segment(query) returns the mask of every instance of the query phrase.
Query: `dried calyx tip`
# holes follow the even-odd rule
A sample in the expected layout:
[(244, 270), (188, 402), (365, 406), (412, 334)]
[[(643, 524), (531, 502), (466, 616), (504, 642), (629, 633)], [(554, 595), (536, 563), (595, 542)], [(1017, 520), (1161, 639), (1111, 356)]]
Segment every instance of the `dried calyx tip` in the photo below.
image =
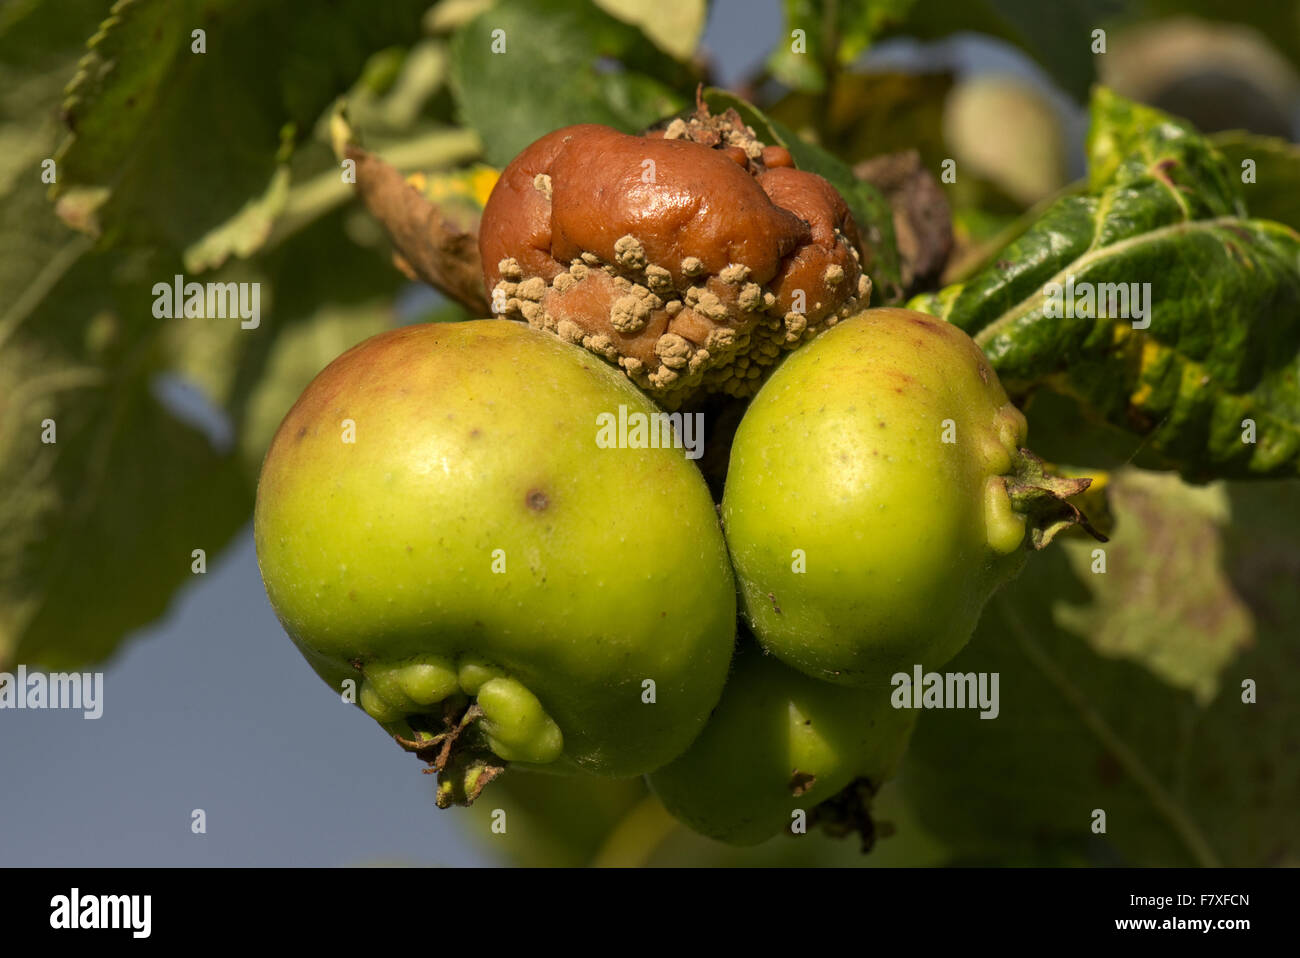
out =
[(878, 837), (887, 837), (894, 832), (889, 824), (875, 821), (871, 813), (871, 805), (878, 788), (869, 778), (857, 778), (835, 795), (816, 805), (809, 814), (809, 824), (820, 826), (825, 833), (835, 838), (843, 838), (856, 833), (860, 839), (861, 852), (867, 855), (873, 848)]
[[(436, 730), (414, 727), (419, 720), (414, 715), (408, 719), (416, 733), (414, 739), (394, 733), (393, 738), (400, 746), (428, 764), (425, 773), (437, 775), (436, 805), (440, 808), (471, 805), (487, 785), (504, 771), (507, 764), (496, 756), (476, 732), (472, 725), (484, 714), (477, 702), (455, 703), (448, 701), (441, 712), (441, 727)], [(429, 725), (434, 717), (428, 715)]]
[(1108, 538), (1093, 527), (1082, 511), (1068, 500), (1088, 489), (1092, 481), (1089, 477), (1067, 477), (1053, 473), (1041, 459), (1027, 449), (1021, 448), (1014, 458), (1012, 474), (1006, 478), (1005, 484), (1013, 509), (1026, 517), (1029, 527), (1030, 543), (1035, 550), (1042, 550), (1059, 534), (1074, 526), (1078, 526), (1099, 542), (1107, 542)]

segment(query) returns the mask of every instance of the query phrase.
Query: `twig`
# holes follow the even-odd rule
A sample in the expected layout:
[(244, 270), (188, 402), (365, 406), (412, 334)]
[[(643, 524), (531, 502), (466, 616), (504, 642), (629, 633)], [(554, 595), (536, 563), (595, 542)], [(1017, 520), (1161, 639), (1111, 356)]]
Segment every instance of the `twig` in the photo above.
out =
[(476, 230), (463, 228), (444, 215), (439, 208), (408, 183), (397, 169), (355, 144), (347, 144), (344, 155), (356, 163), (356, 189), (370, 213), (383, 225), (397, 252), (415, 278), (422, 280), (463, 305), (474, 314), (485, 316), (489, 314)]

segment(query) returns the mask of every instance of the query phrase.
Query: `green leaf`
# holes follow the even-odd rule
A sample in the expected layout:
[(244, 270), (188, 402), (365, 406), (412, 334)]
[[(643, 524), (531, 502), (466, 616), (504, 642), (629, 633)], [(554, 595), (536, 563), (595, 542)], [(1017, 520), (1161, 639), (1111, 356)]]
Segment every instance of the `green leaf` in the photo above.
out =
[(452, 46), (452, 81), (464, 122), (481, 134), (489, 163), (502, 167), (533, 141), (559, 127), (581, 123), (603, 124), (632, 133), (677, 110), (685, 100), (681, 94), (693, 86), (690, 70), (660, 51), (641, 31), (605, 13), (586, 0), (505, 0), (471, 20), (456, 33)]
[(639, 28), (664, 51), (680, 61), (687, 61), (695, 51), (707, 21), (708, 11), (708, 0), (657, 0), (653, 3), (647, 3), (642, 0), (594, 0), (598, 6), (612, 15)]
[[(392, 266), (377, 227), (361, 209), (354, 207), (335, 211), (255, 258), (256, 277), (262, 284), (263, 325), (252, 331), (204, 318), (173, 319), (160, 330), (160, 348), (168, 368), (197, 386), (206, 397), (230, 416), (235, 432), (236, 451), (247, 489), (253, 490), (266, 448), (285, 413), (314, 376), (339, 354), (366, 338), (394, 325), (393, 298), (408, 280)], [(236, 276), (229, 267), (215, 278), (228, 281)]]
[(973, 32), (998, 38), (1019, 47), (1030, 56), (1067, 92), (1080, 101), (1085, 98), (1096, 74), (1092, 49), (1092, 30), (1107, 26), (1109, 18), (1125, 10), (1126, 0), (1057, 0), (1051, 4), (1037, 0), (915, 0), (906, 16), (889, 23), (881, 35), (940, 40), (957, 33)]
[[(69, 220), (102, 234), (104, 243), (157, 244), (186, 249), (240, 212), (251, 199), (265, 195), (278, 165), (334, 97), (346, 91), (373, 50), (418, 38), (420, 18), (427, 3), (411, 0), (378, 5), (361, 0), (345, 0), (327, 5), (281, 5), (242, 0), (119, 0), (94, 37), (67, 94), (63, 109), (70, 134), (58, 153), (60, 176), (55, 192), (70, 208)], [(204, 30), (205, 52), (193, 52), (193, 30)], [(258, 230), (259, 210), (248, 212)]]
[(1245, 218), (1240, 189), (1217, 152), (1187, 125), (1100, 88), (1093, 99), (1089, 191), (1064, 196), (969, 280), (912, 300), (912, 307), (940, 316), (966, 330), (985, 351), (1008, 388), (1022, 394), (1041, 384), (1075, 397), (1100, 417), (1149, 438), (1151, 450), (1195, 478), (1297, 474), (1300, 456), (1300, 234), (1284, 224)]
[(449, 57), (445, 40), (425, 40), (409, 49), (388, 48), (371, 56), (352, 89), (317, 121), (313, 141), (295, 149), (290, 136), (282, 144), (283, 162), (278, 163), (264, 193), (251, 198), (235, 215), (198, 239), (184, 253), (186, 272), (198, 272), (220, 267), (229, 257), (247, 258), (260, 249), (276, 243), (353, 198), (355, 187), (344, 180), (330, 140), (330, 121), (336, 110), (346, 109), (349, 126), (363, 132), (367, 146), (401, 171), (429, 171), (478, 157), (482, 148), (475, 133), (430, 120), (425, 114), (439, 90), (449, 99), (445, 83)]
[[(274, 375), (263, 375), (262, 362), (283, 323), (329, 297), (340, 313), (381, 289), (386, 293), (368, 328), (388, 322), (391, 293), (404, 283), (379, 245), (366, 251), (346, 237), (361, 233), (341, 214), (305, 231), (257, 268), (228, 266), (214, 279), (263, 282), (263, 325), (255, 331), (221, 319), (162, 320), (152, 316), (152, 285), (183, 271), (179, 251), (90, 252), (91, 242), (59, 222), (46, 198), (39, 161), (56, 153), (60, 94), (103, 10), (101, 5), (27, 3), (0, 13), (0, 76), (0, 141), (22, 145), (0, 169), (0, 529), (0, 667), (20, 661), (49, 668), (74, 668), (107, 658), (125, 637), (163, 614), (178, 588), (194, 581), (192, 551), (203, 548), (209, 571), (230, 539), (249, 519), (256, 468), (239, 455), (255, 456), (256, 431), (242, 428), (245, 405), (271, 417)], [(174, 417), (156, 398), (161, 375), (178, 371), (216, 393), (225, 388), (239, 440), (234, 449), (216, 448), (204, 434)], [(321, 212), (305, 202), (297, 212), (299, 230)], [(323, 237), (341, 252), (317, 259)], [(312, 337), (299, 336), (291, 343), (307, 351)], [(334, 342), (357, 336), (366, 334), (356, 325)], [(226, 143), (219, 154), (239, 160)]]
[[(1069, 546), (1089, 553), (1087, 565), (1062, 549), (1034, 555), (1024, 573), (992, 601), (971, 643), (945, 670), (998, 673), (1000, 709), (997, 719), (981, 720), (971, 711), (929, 711), (921, 718), (901, 775), (908, 802), (925, 825), (965, 861), (1003, 864), (1274, 865), (1295, 861), (1300, 849), (1300, 825), (1293, 812), (1300, 799), (1300, 767), (1284, 758), (1295, 749), (1300, 717), (1300, 633), (1294, 584), (1300, 569), (1300, 520), (1292, 483), (1240, 484), (1200, 493), (1158, 477), (1119, 475), (1118, 528), (1130, 527), (1124, 538), (1106, 546), (1106, 573), (1091, 572), (1092, 542)], [(1257, 702), (1243, 703), (1243, 681), (1257, 684)], [(1105, 835), (1092, 831), (1097, 809), (1106, 814)], [(1251, 629), (1243, 632), (1242, 615), (1248, 609)], [(1138, 577), (1131, 585), (1111, 580)]]
[[(241, 330), (239, 323), (209, 318), (153, 319), (151, 283), (181, 269), (167, 257), (127, 258), (115, 253), (84, 254), (85, 241), (76, 237), (15, 300), (32, 307), (5, 313), (0, 328), (11, 331), (0, 350), (0, 395), (5, 396), (0, 432), (0, 529), (0, 663), (22, 661), (68, 669), (104, 659), (127, 634), (162, 615), (176, 589), (192, 580), (191, 550), (204, 548), (209, 569), (229, 540), (248, 521), (260, 461), (285, 412), (314, 375), (347, 347), (392, 325), (391, 296), (405, 281), (380, 252), (359, 247), (345, 235), (345, 214), (337, 213), (258, 261), (258, 270), (244, 264), (216, 273), (214, 280), (261, 283), (263, 319), (258, 329)], [(229, 415), (236, 433), (233, 450), (216, 450), (200, 432), (179, 422), (157, 403), (150, 388), (164, 371), (182, 375)], [(55, 422), (57, 443), (42, 444), (43, 423)]]
[(241, 258), (247, 258), (263, 245), (270, 235), (275, 222), (285, 210), (290, 194), (290, 172), (287, 165), (280, 165), (274, 171), (264, 193), (249, 200), (235, 216), (202, 237), (184, 253), (184, 264), (186, 271), (196, 273), (219, 267), (232, 255)]
[(230, 474), (223, 459), (200, 434), (169, 417), (152, 398), (147, 337), (133, 317), (148, 316), (148, 290), (139, 286), (139, 266), (118, 258), (88, 255), (88, 242), (59, 223), (46, 200), (40, 161), (52, 157), (60, 131), (56, 118), (62, 91), (104, 9), (100, 3), (27, 3), (7, 5), (0, 13), (0, 453), (0, 668), (18, 661), (51, 666), (78, 665), (104, 657), (125, 632), (157, 617), (177, 584), (190, 579), (190, 550), (204, 547), (212, 558), (245, 517), (212, 503), (187, 513), (187, 498), (218, 498)]
[(800, 138), (790, 130), (767, 116), (755, 106), (724, 90), (709, 88), (704, 91), (704, 100), (712, 112), (720, 113), (734, 108), (745, 123), (751, 127), (758, 138), (769, 145), (779, 145), (789, 149), (797, 168), (818, 174), (832, 184), (843, 196), (851, 211), (872, 257), (863, 267), (873, 281), (872, 303), (876, 305), (898, 303), (903, 295), (900, 264), (893, 223), (893, 214), (888, 202), (872, 185), (857, 178), (850, 167), (833, 154)]
[(124, 634), (157, 618), (178, 585), (191, 580), (191, 551), (203, 547), (210, 562), (247, 516), (247, 491), (233, 480), (232, 460), (161, 408), (150, 391), (157, 370), (151, 348), (149, 273), (165, 271), (140, 259), (88, 254), (89, 241), (60, 224), (46, 200), (40, 161), (53, 156), (60, 131), (56, 118), (62, 91), (104, 9), (99, 2), (25, 2), (0, 9), (0, 454), (0, 667), (20, 661), (51, 667), (74, 667), (106, 657)]
[(1210, 139), (1214, 146), (1224, 157), (1230, 170), (1239, 176), (1244, 176), (1243, 162), (1253, 161), (1254, 182), (1243, 183), (1242, 190), (1250, 214), (1286, 224), (1294, 229), (1300, 229), (1300, 146), (1277, 138), (1233, 131), (1213, 135)]
[(408, 135), (439, 93), (446, 90), (450, 67), (450, 55), (447, 41), (440, 39), (424, 39), (407, 50), (400, 48), (389, 48), (372, 56), (354, 87), (346, 96), (350, 121), (371, 136), (377, 131), (396, 131), (403, 135)]
[(88, 242), (59, 223), (44, 198), (37, 167), (31, 167), (0, 206), (0, 442), (0, 667), (20, 661), (55, 669), (74, 668), (106, 658), (125, 634), (160, 616), (177, 586), (192, 580), (192, 551), (203, 548), (209, 564), (247, 519), (251, 501), (233, 456), (215, 449), (203, 434), (172, 417), (151, 392), (160, 369), (152, 346), (158, 321), (152, 318), (150, 285), (174, 264), (162, 258), (87, 253)]
[[(265, 193), (252, 199), (231, 219), (221, 224), (184, 251), (185, 269), (190, 272), (218, 268), (231, 256), (245, 258), (278, 245), (289, 236), (354, 199), (355, 187), (343, 181), (332, 161), (323, 171), (314, 175), (291, 174), (288, 165), (278, 167)], [(479, 155), (481, 145), (472, 130), (441, 129), (384, 143), (384, 160), (402, 172), (426, 172), (431, 176), (451, 175), (438, 172), (450, 165), (467, 161)], [(304, 150), (296, 155), (301, 158), (308, 154)]]
[(74, 72), (86, 39), (104, 14), (101, 0), (27, 0), (0, 6), (0, 196), (7, 194), (14, 184), (14, 178), (37, 161), (52, 157), (60, 128), (58, 110), (66, 84)]
[(886, 26), (904, 21), (915, 0), (783, 0), (786, 32), (767, 60), (768, 69), (776, 79), (795, 90), (817, 92), (825, 89), (829, 78), (864, 52)]
[(918, 150), (926, 167), (937, 170), (942, 160), (950, 155), (943, 138), (942, 121), (944, 103), (954, 84), (950, 73), (871, 72), (841, 74), (824, 96), (792, 92), (764, 109), (767, 116), (793, 130), (799, 136), (817, 143), (850, 164), (885, 153)]
[(1107, 487), (1110, 508), (1119, 521), (1104, 550), (1105, 573), (1095, 573), (1097, 544), (1077, 538), (1060, 543), (1076, 580), (1085, 584), (1090, 599), (1074, 604), (1064, 601), (1054, 608), (1055, 624), (1088, 643), (1101, 656), (1138, 661), (1168, 684), (1189, 691), (1204, 705), (1217, 695), (1221, 671), (1253, 642), (1254, 626), (1248, 609), (1222, 571), (1222, 531), (1229, 519), (1229, 502), (1223, 482), (1195, 488), (1180, 481), (1174, 474), (1122, 470)]

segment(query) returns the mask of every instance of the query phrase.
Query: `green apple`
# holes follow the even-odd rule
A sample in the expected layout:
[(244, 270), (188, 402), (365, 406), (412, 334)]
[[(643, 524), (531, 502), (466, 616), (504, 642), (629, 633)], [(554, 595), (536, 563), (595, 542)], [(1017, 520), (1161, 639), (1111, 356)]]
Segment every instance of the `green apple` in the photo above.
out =
[(817, 681), (746, 642), (735, 658), (733, 670), (721, 701), (702, 734), (681, 757), (647, 777), (650, 787), (672, 814), (695, 831), (730, 844), (754, 845), (811, 818), (818, 803), (835, 798), (852, 783), (866, 778), (875, 789), (891, 776), (907, 746), (918, 713), (892, 708), (890, 686), (851, 688)]
[(875, 309), (846, 320), (791, 355), (768, 379), (743, 417), (732, 446), (723, 504), (724, 527), (740, 586), (744, 615), (765, 649), (817, 679), (859, 685), (884, 683), (895, 670), (941, 666), (966, 643), (989, 596), (1024, 563), (1027, 518), (1013, 498), (1023, 473), (1033, 464), (1019, 451), (1027, 430), (1024, 417), (1009, 401), (984, 355), (962, 330), (929, 316), (901, 309)]
[(735, 636), (734, 582), (714, 506), (701, 475), (681, 448), (607, 448), (597, 441), (601, 414), (659, 412), (633, 385), (590, 353), (516, 322), (482, 320), (404, 327), (371, 338), (334, 360), (305, 390), (276, 433), (261, 471), (255, 517), (257, 555), (270, 602), (289, 635), (317, 672), (343, 694), (354, 686), (358, 703), (405, 745), (446, 770), (449, 755), (473, 748), (478, 754), (440, 794), (440, 800), (473, 800), (485, 769), (505, 762), (622, 777), (644, 773), (672, 760), (695, 738), (721, 693)]

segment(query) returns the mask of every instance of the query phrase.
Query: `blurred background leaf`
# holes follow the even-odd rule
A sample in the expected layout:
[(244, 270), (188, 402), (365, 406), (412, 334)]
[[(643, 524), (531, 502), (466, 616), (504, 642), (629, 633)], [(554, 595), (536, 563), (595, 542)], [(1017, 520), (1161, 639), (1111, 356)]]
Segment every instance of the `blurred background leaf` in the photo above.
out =
[(677, 60), (689, 61), (695, 53), (704, 29), (708, 13), (708, 0), (656, 0), (652, 4), (641, 0), (595, 0), (597, 6), (617, 18), (635, 26), (664, 51)]
[(948, 72), (917, 74), (898, 72), (844, 74), (823, 97), (801, 92), (788, 93), (766, 108), (765, 113), (803, 138), (822, 146), (850, 164), (878, 155), (908, 149), (918, 150), (926, 166), (936, 170), (948, 153), (943, 136), (942, 119), (945, 100), (953, 86), (954, 77)]
[(1061, 0), (1048, 4), (1030, 0), (918, 0), (907, 10), (907, 16), (892, 21), (883, 35), (935, 39), (965, 32), (975, 32), (1003, 40), (1020, 48), (1037, 62), (1063, 90), (1079, 101), (1084, 100), (1095, 77), (1095, 61), (1092, 49), (1092, 30), (1104, 27), (1107, 20), (1124, 10), (1127, 0)]
[(1243, 174), (1243, 163), (1250, 159), (1254, 164), (1254, 183), (1243, 183), (1243, 191), (1248, 208), (1253, 216), (1274, 220), (1300, 230), (1300, 147), (1285, 140), (1237, 131), (1219, 133), (1209, 139), (1224, 156), (1230, 169), (1239, 174)]
[[(61, 172), (56, 191), (67, 219), (103, 235), (103, 243), (157, 243), (184, 249), (238, 212), (253, 197), (276, 191), (275, 170), (333, 97), (355, 79), (371, 51), (416, 35), (426, 2), (406, 0), (377, 7), (362, 0), (346, 0), (326, 6), (284, 6), (241, 0), (120, 0), (91, 42), (62, 106), (69, 133), (56, 158)], [(205, 30), (206, 52), (192, 52), (191, 32)]]
[[(993, 599), (971, 643), (947, 669), (1000, 673), (1001, 714), (975, 731), (971, 713), (935, 712), (922, 716), (904, 767), (905, 794), (925, 825), (966, 861), (1009, 864), (1274, 865), (1296, 862), (1300, 828), (1292, 811), (1300, 802), (1300, 765), (1291, 760), (1300, 748), (1300, 619), (1283, 615), (1295, 608), (1296, 541), (1300, 541), (1300, 511), (1284, 483), (1233, 484), (1208, 494), (1169, 491), (1177, 479), (1129, 474), (1118, 481), (1133, 494), (1117, 501), (1117, 523), (1126, 536), (1104, 550), (1125, 554), (1104, 573), (1108, 584), (1099, 587), (1084, 555), (1097, 546), (1077, 542), (1037, 555), (1018, 580)], [(1216, 690), (1208, 701), (1161, 681), (1173, 667), (1183, 685)], [(1250, 678), (1260, 686), (1257, 704), (1243, 704), (1241, 683)], [(1091, 832), (1093, 809), (1106, 811), (1106, 834)], [(1145, 587), (1112, 584), (1111, 576), (1136, 575)], [(1248, 590), (1240, 586), (1260, 567), (1271, 570)], [(1075, 632), (1084, 609), (1091, 627), (1084, 637)], [(1112, 643), (1138, 626), (1125, 650)], [(1218, 633), (1224, 614), (1237, 622)], [(1145, 644), (1162, 628), (1166, 634), (1153, 646)]]
[(662, 52), (636, 28), (602, 11), (587, 0), (502, 0), (458, 30), (453, 46), (452, 75), (462, 120), (482, 136), (488, 161), (500, 168), (538, 137), (562, 126), (580, 123), (600, 123), (633, 133), (681, 107), (693, 92), (696, 81), (690, 68)]
[(817, 92), (824, 91), (841, 69), (854, 61), (880, 33), (885, 26), (903, 21), (915, 0), (782, 0), (787, 30), (769, 57), (767, 67), (774, 77), (792, 89)]
[(190, 577), (193, 548), (215, 555), (245, 520), (250, 501), (232, 469), (233, 460), (197, 429), (175, 419), (161, 407), (156, 391), (162, 369), (154, 348), (151, 286), (171, 265), (165, 256), (91, 253), (89, 242), (60, 223), (45, 198), (42, 161), (51, 157), (60, 132), (57, 122), (59, 96), (104, 10), (101, 4), (9, 4), (0, 15), (1, 142), (12, 145), (0, 170), (0, 486), (0, 670), (21, 659), (65, 668), (104, 658), (124, 633), (158, 617), (175, 588)]

